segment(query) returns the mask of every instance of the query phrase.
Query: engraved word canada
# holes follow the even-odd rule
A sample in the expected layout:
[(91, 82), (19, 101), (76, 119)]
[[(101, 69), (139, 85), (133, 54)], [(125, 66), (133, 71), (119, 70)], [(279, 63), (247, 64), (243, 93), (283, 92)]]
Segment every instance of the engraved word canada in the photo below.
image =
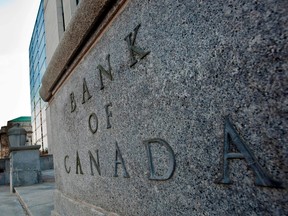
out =
[[(228, 184), (232, 183), (229, 177), (229, 161), (236, 159), (244, 159), (252, 170), (256, 178), (255, 183), (256, 185), (261, 186), (281, 188), (282, 187), (282, 183), (275, 180), (263, 169), (256, 159), (253, 153), (238, 133), (230, 120), (226, 116), (224, 124), (223, 174), (221, 179), (215, 183)], [(165, 181), (170, 179), (175, 172), (176, 166), (175, 154), (169, 142), (159, 137), (143, 140), (143, 148), (145, 147), (146, 154), (148, 161), (149, 180), (158, 180)], [(146, 57), (150, 52), (136, 45), (136, 38), (140, 27), (140, 23), (135, 29), (126, 36), (125, 40), (130, 53), (130, 58), (131, 60), (130, 67), (134, 67), (138, 62)], [(153, 162), (152, 145), (158, 145), (164, 148), (167, 155), (167, 169), (161, 175), (156, 172), (157, 168)], [(125, 159), (123, 157), (117, 141), (115, 141), (115, 159), (112, 163), (111, 169), (113, 169), (114, 177), (118, 177), (118, 167), (122, 166), (122, 176), (125, 178), (131, 178), (126, 168)], [(75, 173), (83, 176), (82, 163), (77, 150), (74, 156), (65, 155), (64, 159), (64, 168), (67, 174), (72, 173), (71, 165), (73, 162), (76, 168)], [(110, 55), (108, 54), (106, 59), (108, 64), (108, 68), (107, 70), (100, 64), (97, 66), (100, 84), (100, 90), (104, 90), (103, 75), (112, 82), (113, 80), (112, 69), (110, 61)], [(87, 154), (89, 157), (90, 174), (94, 176), (94, 169), (96, 170), (99, 176), (101, 176), (101, 169), (99, 161), (99, 150), (95, 150), (95, 154), (89, 150)], [(98, 127), (98, 116), (93, 112), (87, 118), (87, 122), (90, 132), (93, 134), (97, 133)], [(113, 107), (111, 101), (104, 106), (106, 117), (106, 128), (109, 129), (112, 127), (110, 120), (112, 117), (112, 113)], [(92, 98), (87, 84), (85, 78), (83, 78), (83, 88), (81, 93), (82, 99), (81, 103), (84, 104)], [(71, 114), (79, 107), (79, 101), (76, 101), (74, 92), (71, 92), (70, 97)], [(234, 145), (238, 152), (230, 152), (230, 145)]]

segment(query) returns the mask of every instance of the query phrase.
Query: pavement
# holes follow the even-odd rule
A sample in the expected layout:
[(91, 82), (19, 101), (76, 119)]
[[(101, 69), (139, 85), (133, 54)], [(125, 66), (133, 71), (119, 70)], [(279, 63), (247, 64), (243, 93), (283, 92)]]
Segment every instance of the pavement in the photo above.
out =
[(50, 216), (51, 212), (54, 208), (53, 197), (53, 193), (55, 189), (55, 183), (53, 182), (54, 176), (54, 170), (49, 170), (47, 171), (42, 171), (42, 175), (44, 182), (42, 183), (29, 186), (15, 187), (15, 193), (11, 195), (9, 186), (0, 186), (0, 216), (25, 216), (29, 215), (38, 216)]
[(19, 201), (16, 195), (14, 194), (10, 194), (10, 187), (8, 186), (1, 186), (0, 189), (0, 215), (3, 216), (26, 216), (26, 214)]

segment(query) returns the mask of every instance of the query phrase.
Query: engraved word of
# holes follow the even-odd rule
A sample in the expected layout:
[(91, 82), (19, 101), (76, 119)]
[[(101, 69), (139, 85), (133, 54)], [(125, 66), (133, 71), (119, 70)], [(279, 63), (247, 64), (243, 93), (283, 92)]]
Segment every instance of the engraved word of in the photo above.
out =
[[(216, 183), (227, 184), (232, 184), (229, 175), (229, 161), (236, 159), (244, 159), (252, 170), (256, 178), (255, 184), (260, 186), (281, 188), (283, 184), (273, 179), (260, 165), (251, 151), (237, 132), (233, 125), (227, 117), (224, 126), (224, 142), (223, 165), (223, 177)], [(149, 180), (170, 180), (175, 172), (176, 164), (175, 154), (168, 142), (160, 138), (152, 138), (143, 141), (143, 147), (145, 147), (148, 161)], [(124, 39), (127, 43), (130, 55), (130, 67), (135, 66), (139, 61), (147, 56), (150, 52), (136, 44), (136, 39), (140, 26), (140, 24), (135, 27), (134, 31), (129, 33)], [(167, 168), (165, 173), (161, 175), (157, 174), (157, 169), (153, 162), (152, 145), (158, 145), (164, 148), (169, 159), (167, 163)], [(115, 141), (115, 159), (113, 163), (113, 169), (114, 173), (113, 177), (119, 177), (118, 169), (121, 167), (122, 171), (122, 177), (127, 178), (131, 178), (127, 170), (127, 165), (123, 156), (121, 150), (117, 141)], [(65, 155), (64, 160), (64, 167), (67, 174), (70, 174), (72, 170), (71, 165), (75, 168), (75, 173), (82, 175), (84, 174), (82, 167), (82, 163), (77, 150), (72, 160), (70, 155)], [(110, 61), (110, 57), (109, 53), (106, 57), (106, 66), (98, 65), (97, 68), (99, 73), (100, 89), (102, 91), (105, 87), (103, 81), (104, 76), (111, 81), (113, 81), (112, 67)], [(101, 171), (99, 155), (99, 150), (96, 148), (95, 153), (89, 150), (87, 156), (89, 157), (90, 167), (90, 173), (92, 176), (97, 172), (100, 177), (101, 175)], [(93, 134), (97, 133), (98, 127), (98, 116), (94, 112), (89, 115), (87, 122), (91, 133)], [(108, 129), (112, 128), (111, 119), (113, 117), (112, 112), (113, 106), (112, 101), (104, 105), (104, 108), (106, 116), (106, 128)], [(92, 98), (87, 85), (85, 78), (82, 79), (82, 105)], [(74, 92), (70, 93), (71, 114), (75, 111), (77, 107)], [(230, 152), (230, 145), (235, 145), (238, 151), (237, 153), (233, 152)]]

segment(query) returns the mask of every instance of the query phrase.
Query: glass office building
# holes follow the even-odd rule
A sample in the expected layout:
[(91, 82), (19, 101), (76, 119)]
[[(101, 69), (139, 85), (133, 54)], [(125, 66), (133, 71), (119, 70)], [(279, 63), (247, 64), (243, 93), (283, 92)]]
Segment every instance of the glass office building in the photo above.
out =
[(46, 119), (46, 109), (48, 105), (40, 98), (39, 91), (41, 84), (41, 80), (52, 57), (62, 37), (66, 27), (67, 27), (77, 7), (79, 0), (71, 0), (67, 1), (61, 0), (52, 1), (46, 0), (41, 0), (30, 43), (29, 52), (30, 82), (31, 113), (31, 121), (33, 134), (32, 139), (32, 144), (41, 145), (41, 150), (44, 151), (48, 148)]
[(31, 119), (32, 129), (33, 133), (32, 140), (32, 144), (41, 145), (41, 150), (43, 151), (48, 150), (47, 136), (46, 115), (45, 111), (47, 104), (40, 98), (39, 91), (42, 77), (45, 71), (47, 66), (46, 59), (46, 47), (44, 15), (44, 11), (43, 0), (41, 0), (33, 32), (30, 43), (29, 52), (30, 81)]

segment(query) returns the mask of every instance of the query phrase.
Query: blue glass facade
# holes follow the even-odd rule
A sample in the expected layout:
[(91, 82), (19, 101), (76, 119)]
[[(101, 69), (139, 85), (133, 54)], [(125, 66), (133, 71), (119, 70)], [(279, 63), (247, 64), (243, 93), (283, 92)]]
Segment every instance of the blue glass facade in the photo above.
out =
[(48, 149), (47, 137), (46, 116), (45, 110), (47, 105), (40, 97), (39, 92), (42, 77), (45, 71), (47, 66), (46, 59), (46, 43), (45, 32), (44, 13), (43, 0), (41, 0), (35, 24), (30, 43), (29, 52), (30, 81), (30, 88), (31, 110), (31, 120), (33, 133), (32, 142), (34, 144), (41, 145), (41, 151)]

